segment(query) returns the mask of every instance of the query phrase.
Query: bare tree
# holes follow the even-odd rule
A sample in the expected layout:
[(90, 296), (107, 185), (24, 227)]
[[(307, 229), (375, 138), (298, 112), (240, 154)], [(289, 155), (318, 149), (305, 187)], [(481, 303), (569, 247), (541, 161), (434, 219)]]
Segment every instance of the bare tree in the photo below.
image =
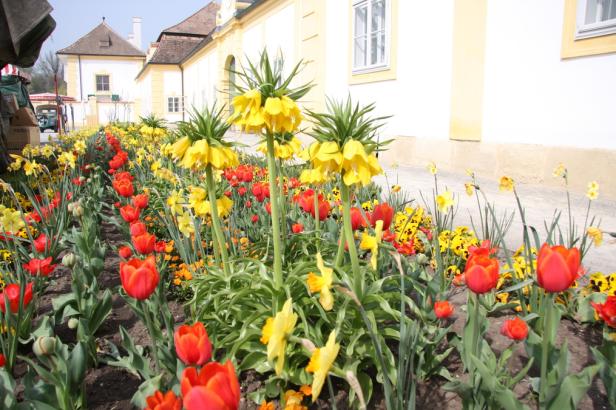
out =
[(54, 76), (57, 76), (58, 82), (58, 90), (59, 94), (66, 94), (66, 84), (63, 78), (63, 64), (54, 52), (48, 50), (46, 53), (41, 55), (32, 70), (32, 81), (30, 87), (30, 93), (55, 92), (54, 80)]

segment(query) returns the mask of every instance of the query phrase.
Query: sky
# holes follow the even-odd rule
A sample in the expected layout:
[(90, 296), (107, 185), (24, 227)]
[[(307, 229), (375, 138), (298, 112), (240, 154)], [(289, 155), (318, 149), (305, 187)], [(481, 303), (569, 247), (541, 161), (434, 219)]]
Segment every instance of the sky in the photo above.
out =
[(126, 38), (132, 31), (132, 16), (142, 17), (142, 48), (145, 53), (149, 43), (155, 41), (162, 30), (178, 23), (209, 3), (210, 0), (72, 0), (48, 0), (54, 9), (51, 14), (56, 21), (56, 28), (49, 38), (44, 43), (41, 54), (50, 51), (54, 52), (71, 44), (99, 24), (104, 16), (107, 23), (119, 34)]

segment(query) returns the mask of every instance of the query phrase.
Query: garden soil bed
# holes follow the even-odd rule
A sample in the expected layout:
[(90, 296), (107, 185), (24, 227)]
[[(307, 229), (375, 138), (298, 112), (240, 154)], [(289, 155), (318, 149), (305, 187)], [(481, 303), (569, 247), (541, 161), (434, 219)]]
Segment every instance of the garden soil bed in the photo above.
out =
[[(86, 385), (88, 408), (95, 410), (110, 410), (131, 409), (130, 400), (141, 382), (139, 378), (120, 368), (102, 364), (97, 368), (87, 370)], [(149, 337), (146, 329), (118, 294), (114, 291), (112, 312), (97, 333), (100, 347), (110, 342), (116, 345), (120, 344), (119, 327), (125, 327), (138, 345), (149, 345)], [(590, 347), (600, 345), (601, 337), (599, 330), (564, 320), (558, 332), (558, 343), (567, 340), (571, 354), (570, 369), (574, 374), (593, 362)], [(437, 377), (425, 384), (418, 386), (417, 408), (446, 409), (462, 409), (458, 395), (442, 390), (445, 380)], [(116, 249), (124, 239), (115, 226), (108, 223), (103, 223), (102, 234), (108, 246), (104, 269), (100, 277), (101, 287), (114, 289), (120, 285), (119, 270), (119, 259)], [(51, 299), (70, 291), (70, 275), (66, 268), (59, 266), (40, 304), (40, 314), (48, 313), (51, 309)], [(587, 396), (583, 398), (578, 409), (610, 409), (604, 386), (596, 376)], [(246, 400), (245, 394), (259, 389), (262, 385), (262, 376), (251, 371), (242, 374), (240, 378), (242, 393), (241, 409), (257, 409), (258, 405)], [(490, 318), (490, 326), (486, 337), (495, 351), (500, 352), (507, 348), (512, 341), (500, 335), (500, 327), (508, 315)], [(453, 317), (453, 330), (460, 334), (464, 325), (465, 315), (461, 308), (466, 302), (466, 293), (461, 289), (451, 299), (456, 311)], [(335, 380), (337, 409), (347, 409), (347, 385), (341, 381)], [(528, 403), (534, 403), (531, 397), (529, 380), (527, 376), (518, 386), (516, 392), (521, 400)], [(76, 334), (63, 323), (56, 324), (56, 333), (65, 342), (74, 342)], [(458, 357), (453, 354), (449, 358), (447, 366), (452, 375), (463, 378), (463, 371)], [(514, 351), (512, 362), (514, 372), (522, 368), (526, 358), (521, 344)], [(170, 308), (178, 324), (184, 321), (183, 307), (176, 302), (170, 302)], [(385, 409), (382, 391), (376, 390), (370, 409)], [(312, 407), (316, 409), (330, 409), (330, 404), (320, 400)], [(25, 371), (25, 366), (17, 366), (14, 373), (19, 379)]]

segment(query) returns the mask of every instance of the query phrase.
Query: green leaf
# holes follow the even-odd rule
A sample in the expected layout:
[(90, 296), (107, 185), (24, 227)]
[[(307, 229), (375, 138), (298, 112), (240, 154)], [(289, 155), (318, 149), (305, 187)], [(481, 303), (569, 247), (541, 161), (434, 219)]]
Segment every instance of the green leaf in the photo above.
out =
[(85, 372), (87, 367), (86, 350), (84, 347), (83, 343), (79, 342), (75, 346), (69, 356), (68, 363), (68, 368), (69, 386), (74, 391), (80, 390), (80, 386), (84, 383)]
[(577, 408), (577, 404), (586, 393), (591, 384), (593, 379), (599, 370), (601, 365), (593, 365), (583, 369), (580, 373), (567, 375), (559, 387), (557, 395), (549, 402), (548, 409), (551, 410), (559, 410), (571, 408)]
[(147, 405), (146, 398), (154, 393), (161, 388), (161, 382), (163, 374), (159, 375), (154, 377), (146, 380), (140, 385), (137, 391), (132, 397), (131, 402), (136, 408), (142, 409), (148, 407)]
[(15, 382), (12, 378), (4, 368), (0, 368), (0, 404), (2, 404), (1, 409), (13, 409), (17, 402), (15, 395)]

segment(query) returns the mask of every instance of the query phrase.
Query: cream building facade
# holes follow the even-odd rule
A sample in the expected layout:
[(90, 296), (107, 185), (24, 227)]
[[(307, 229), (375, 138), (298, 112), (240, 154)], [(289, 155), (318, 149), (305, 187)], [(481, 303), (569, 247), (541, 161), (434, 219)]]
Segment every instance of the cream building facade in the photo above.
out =
[(616, 187), (610, 177), (616, 165), (616, 0), (254, 0), (250, 1), (222, 0), (216, 13), (216, 23), (207, 36), (174, 65), (160, 67), (136, 80), (137, 104), (141, 113), (150, 112), (174, 120), (163, 112), (171, 94), (180, 96), (183, 119), (190, 107), (200, 108), (215, 101), (230, 103), (229, 83), (233, 75), (228, 69), (237, 69), (248, 58), (256, 58), (263, 48), (275, 56), (280, 50), (289, 66), (301, 60), (307, 63), (297, 82), (314, 81), (315, 86), (301, 103), (316, 109), (324, 108), (326, 96), (340, 99), (349, 96), (365, 104), (376, 102), (378, 114), (393, 115), (380, 138), (395, 140), (381, 158), (385, 164), (422, 165), (434, 160), (439, 167), (459, 171), (470, 168), (485, 176), (509, 175), (520, 181), (556, 184), (551, 172), (561, 161), (569, 167), (571, 187), (582, 192), (588, 181), (598, 180), (604, 194), (616, 198)]

